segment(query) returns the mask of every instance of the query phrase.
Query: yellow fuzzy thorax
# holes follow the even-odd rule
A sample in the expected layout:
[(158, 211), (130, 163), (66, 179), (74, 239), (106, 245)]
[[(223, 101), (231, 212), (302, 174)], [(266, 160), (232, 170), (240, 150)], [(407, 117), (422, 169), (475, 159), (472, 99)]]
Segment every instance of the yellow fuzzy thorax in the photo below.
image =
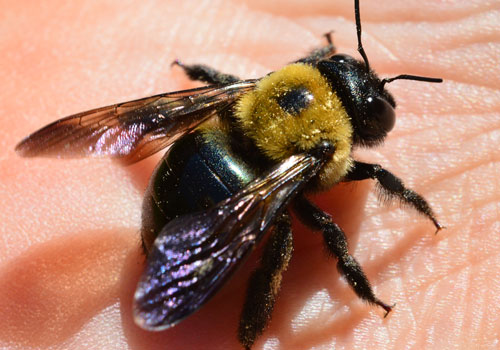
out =
[[(239, 123), (245, 134), (253, 139), (259, 149), (269, 158), (278, 161), (283, 160), (292, 155), (314, 149), (322, 140), (329, 140), (335, 147), (335, 152), (332, 158), (324, 167), (319, 175), (320, 188), (328, 188), (340, 181), (346, 174), (352, 166), (351, 152), (352, 138), (352, 128), (349, 116), (338, 97), (318, 70), (306, 64), (297, 63), (288, 65), (282, 69), (267, 76), (258, 82), (256, 88), (242, 97), (237, 104), (236, 113)], [(284, 95), (297, 88), (306, 88), (313, 97), (308, 106), (297, 115), (291, 114), (284, 110), (277, 101)]]

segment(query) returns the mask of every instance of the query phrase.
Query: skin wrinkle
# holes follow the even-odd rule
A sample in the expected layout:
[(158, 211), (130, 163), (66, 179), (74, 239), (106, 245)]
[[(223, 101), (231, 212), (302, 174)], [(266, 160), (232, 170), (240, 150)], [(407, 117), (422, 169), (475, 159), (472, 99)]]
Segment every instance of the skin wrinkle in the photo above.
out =
[[(130, 253), (125, 260), (112, 248), (104, 255), (116, 260), (109, 272), (96, 272), (92, 264), (70, 275), (65, 267), (43, 270), (54, 282), (65, 275), (80, 282), (90, 279), (109, 281), (108, 289), (91, 286), (98, 305), (113, 305), (118, 311), (100, 319), (107, 309), (91, 306), (81, 311), (52, 298), (38, 300), (54, 306), (50, 313), (52, 325), (68, 325), (69, 333), (50, 333), (35, 313), (26, 320), (34, 329), (8, 333), (5, 324), (13, 325), (13, 315), (0, 312), (0, 346), (10, 350), (27, 349), (18, 337), (30, 331), (47, 336), (50, 347), (33, 344), (32, 348), (75, 350), (83, 348), (128, 349), (239, 349), (235, 335), (250, 267), (246, 267), (206, 307), (168, 332), (145, 333), (133, 325), (130, 304), (137, 279), (142, 268), (138, 232), (131, 217), (139, 217), (141, 194), (158, 156), (126, 169), (112, 162), (89, 160), (74, 161), (19, 158), (13, 151), (16, 142), (39, 127), (64, 115), (152, 94), (196, 86), (169, 65), (175, 57), (190, 63), (205, 63), (246, 78), (254, 71), (258, 77), (299, 57), (317, 45), (324, 44), (323, 32), (352, 33), (332, 36), (340, 52), (356, 52), (352, 1), (323, 5), (319, 17), (344, 18), (346, 28), (310, 26), (303, 16), (288, 15), (290, 5), (299, 11), (301, 4), (247, 2), (239, 17), (248, 32), (244, 34), (229, 12), (242, 6), (237, 2), (219, 1), (206, 14), (192, 2), (171, 4), (162, 2), (146, 7), (130, 1), (126, 6), (113, 0), (101, 5), (62, 3), (52, 0), (41, 5), (7, 2), (1, 15), (0, 46), (6, 54), (0, 58), (0, 76), (4, 76), (5, 98), (0, 116), (2, 140), (0, 150), (1, 277), (9, 267), (15, 267), (54, 245), (75, 252), (71, 237), (86, 242), (93, 230), (102, 230), (101, 239), (112, 245), (116, 235), (128, 242), (122, 249)], [(397, 119), (412, 118), (402, 136), (397, 125), (387, 144), (370, 152), (360, 151), (364, 159), (385, 165), (428, 199), (448, 229), (434, 236), (431, 224), (409, 210), (379, 207), (372, 197), (366, 204), (366, 194), (373, 189), (373, 185), (343, 186), (323, 195), (323, 208), (332, 214), (347, 234), (352, 254), (363, 263), (378, 297), (399, 303), (391, 316), (383, 320), (380, 311), (360, 303), (335, 271), (335, 260), (326, 258), (319, 235), (295, 225), (295, 253), (283, 278), (282, 292), (271, 325), (253, 348), (287, 349), (334, 348), (339, 349), (365, 348), (367, 344), (388, 349), (445, 345), (458, 349), (493, 348), (500, 337), (498, 327), (500, 285), (495, 267), (500, 263), (498, 250), (499, 196), (496, 125), (500, 104), (497, 85), (483, 87), (483, 75), (488, 74), (488, 83), (498, 72), (498, 57), (493, 56), (500, 35), (490, 30), (495, 13), (483, 15), (494, 4), (485, 2), (446, 4), (431, 1), (402, 3), (395, 10), (389, 1), (362, 0), (361, 13), (367, 54), (374, 69), (384, 77), (406, 72), (442, 76), (446, 81), (431, 87), (418, 82), (400, 82), (389, 85), (402, 109), (397, 110)], [(289, 328), (295, 314), (321, 288), (326, 289), (335, 309), (322, 312), (308, 329), (295, 335)], [(426, 36), (408, 33), (408, 44), (390, 32), (390, 23), (405, 22), (408, 32), (418, 27), (419, 19), (438, 25), (426, 26)], [(453, 284), (465, 268), (470, 270), (463, 307), (453, 309)], [(462, 55), (473, 57), (478, 50), (493, 52), (487, 69), (460, 64)], [(0, 279), (0, 294), (15, 293), (15, 282), (29, 288), (28, 280)], [(87, 300), (92, 294), (68, 286), (63, 300)], [(456, 317), (465, 319), (456, 336), (439, 326)], [(446, 137), (429, 140), (420, 129), (440, 128)], [(387, 61), (379, 39), (398, 56), (397, 64)], [(29, 312), (34, 305), (32, 300), (15, 304), (20, 314)], [(402, 50), (413, 41), (427, 52), (424, 58), (412, 49)], [(435, 275), (422, 270), (423, 257), (437, 269)], [(58, 257), (48, 249), (47, 266)], [(69, 257), (86, 266), (79, 254)], [(466, 36), (455, 30), (457, 25), (470, 34)], [(87, 323), (100, 332), (85, 331)], [(473, 241), (467, 252), (462, 242)], [(101, 242), (95, 236), (91, 242), (99, 247)], [(459, 51), (449, 49), (467, 43)], [(83, 246), (84, 256), (92, 252)]]
[[(500, 129), (500, 123), (492, 123), (492, 125), (483, 125), (485, 126), (476, 130), (468, 128), (464, 125), (460, 133), (467, 137), (466, 141), (467, 140), (471, 140), (477, 137), (486, 132), (490, 135), (494, 132), (498, 132)], [(422, 133), (431, 131), (435, 129), (435, 125), (419, 129), (403, 131), (399, 130), (391, 135), (391, 143), (407, 137), (412, 136), (418, 135)], [(436, 114), (426, 114), (426, 118), (433, 119), (439, 116)], [(494, 114), (489, 113), (485, 113), (481, 116), (494, 116)], [(491, 138), (492, 143), (497, 139)], [(491, 154), (489, 156), (493, 158), (494, 154)], [(407, 113), (405, 116), (409, 116)], [(452, 147), (453, 145), (448, 146)]]
[(399, 63), (402, 62), (401, 58), (393, 52), (394, 51), (390, 49), (390, 42), (389, 45), (384, 44), (384, 40), (379, 39), (377, 35), (376, 36), (375, 31), (373, 32), (368, 32), (370, 33), (370, 37), (366, 37), (366, 33), (362, 37), (363, 42), (371, 42), (373, 46), (376, 46), (378, 51), (380, 51), (383, 55), (384, 58), (387, 54), (388, 56), (387, 58), (391, 60), (391, 61), (395, 61)]
[[(419, 322), (417, 320), (414, 309), (417, 308), (418, 308), (418, 306), (414, 306), (411, 302), (411, 295), (405, 291), (404, 293), (403, 291), (403, 297), (406, 301), (406, 305), (408, 305), (409, 313), (409, 315), (414, 326), (414, 328), (417, 328)], [(397, 290), (404, 290), (404, 288), (400, 288)], [(404, 272), (401, 271), (401, 274), (404, 275)]]
[[(419, 289), (423, 290), (432, 288), (434, 286), (445, 277), (448, 279), (452, 280), (454, 275), (460, 274), (462, 270), (470, 268), (480, 264), (485, 261), (488, 261), (491, 257), (496, 256), (500, 257), (500, 254), (492, 254), (491, 256), (487, 256), (480, 261), (468, 261), (473, 266), (459, 266), (454, 269), (448, 270), (441, 275), (436, 276), (433, 279), (429, 280), (425, 283), (419, 284)], [(416, 295), (419, 291), (408, 292), (406, 296), (411, 297)]]

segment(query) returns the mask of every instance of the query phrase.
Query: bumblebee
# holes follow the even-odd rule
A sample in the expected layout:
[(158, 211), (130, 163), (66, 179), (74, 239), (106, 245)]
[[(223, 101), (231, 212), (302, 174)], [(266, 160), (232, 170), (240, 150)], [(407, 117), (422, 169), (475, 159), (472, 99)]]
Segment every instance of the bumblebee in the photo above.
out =
[(147, 262), (134, 297), (134, 315), (137, 325), (148, 330), (162, 330), (173, 326), (196, 311), (213, 296), (236, 271), (257, 244), (267, 236), (260, 267), (251, 276), (238, 330), (239, 341), (247, 350), (269, 323), (280, 286), (282, 272), (287, 268), (293, 249), (289, 210), (293, 209), (302, 221), (313, 230), (322, 232), (327, 250), (338, 259), (337, 267), (357, 295), (362, 299), (384, 309), (386, 316), (394, 307), (376, 297), (360, 265), (349, 252), (345, 234), (332, 218), (307, 199), (308, 193), (326, 190), (341, 182), (374, 179), (385, 194), (412, 207), (432, 221), (438, 231), (442, 228), (430, 206), (424, 198), (404, 185), (400, 179), (379, 165), (359, 162), (352, 157), (353, 149), (360, 146), (371, 147), (381, 144), (395, 124), (395, 100), (384, 86), (397, 78), (441, 83), (441, 79), (404, 75), (381, 79), (371, 69), (362, 45), (359, 0), (355, 0), (355, 13), (360, 60), (344, 54), (336, 54), (330, 35), (326, 35), (327, 45), (261, 79), (243, 80), (202, 65), (188, 65), (175, 61), (191, 79), (209, 83), (205, 87), (163, 94), (95, 109), (58, 120), (33, 133), (18, 144), (15, 150), (23, 156), (55, 156), (59, 157), (110, 156), (131, 164), (169, 147), (153, 173), (144, 198), (141, 235)]

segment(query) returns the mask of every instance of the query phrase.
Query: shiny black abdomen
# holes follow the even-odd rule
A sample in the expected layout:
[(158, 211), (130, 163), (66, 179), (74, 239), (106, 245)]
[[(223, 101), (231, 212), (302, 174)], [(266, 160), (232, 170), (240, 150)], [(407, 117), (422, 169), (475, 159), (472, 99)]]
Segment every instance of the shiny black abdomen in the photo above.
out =
[(229, 197), (243, 187), (255, 177), (255, 172), (251, 166), (232, 150), (229, 140), (229, 136), (219, 129), (213, 128), (202, 132), (198, 131), (187, 135), (176, 141), (157, 166), (151, 178), (145, 194), (143, 205), (141, 234), (144, 248), (147, 253), (161, 229), (173, 218), (190, 213), (204, 210)]

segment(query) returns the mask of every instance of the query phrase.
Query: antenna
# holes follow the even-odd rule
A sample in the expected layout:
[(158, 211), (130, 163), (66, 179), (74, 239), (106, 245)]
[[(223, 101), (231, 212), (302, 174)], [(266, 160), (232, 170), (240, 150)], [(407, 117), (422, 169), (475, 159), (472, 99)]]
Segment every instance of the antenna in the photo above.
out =
[[(369, 63), (368, 59), (363, 47), (361, 39), (362, 29), (361, 30), (360, 9), (359, 0), (355, 0), (355, 18), (357, 35), (358, 45), (358, 51), (361, 55), (364, 61), (367, 72), (370, 70)], [(402, 79), (409, 80), (421, 81), (433, 83), (440, 83), (444, 81), (440, 78), (434, 78), (419, 76), (404, 74), (391, 78), (385, 78), (381, 80), (380, 88), (383, 89), (385, 84), (393, 81)]]
[(361, 35), (362, 31), (361, 28), (360, 13), (359, 0), (355, 0), (355, 18), (357, 35), (358, 45), (358, 51), (361, 55), (365, 63), (366, 69), (368, 72), (370, 69), (368, 59), (363, 47), (361, 40)]
[(389, 78), (385, 78), (381, 80), (380, 88), (381, 90), (383, 89), (385, 84), (391, 82), (395, 80), (411, 80), (428, 82), (433, 83), (439, 83), (443, 82), (443, 79), (439, 78), (435, 78), (420, 76), (410, 75), (406, 74), (402, 74), (395, 77)]

